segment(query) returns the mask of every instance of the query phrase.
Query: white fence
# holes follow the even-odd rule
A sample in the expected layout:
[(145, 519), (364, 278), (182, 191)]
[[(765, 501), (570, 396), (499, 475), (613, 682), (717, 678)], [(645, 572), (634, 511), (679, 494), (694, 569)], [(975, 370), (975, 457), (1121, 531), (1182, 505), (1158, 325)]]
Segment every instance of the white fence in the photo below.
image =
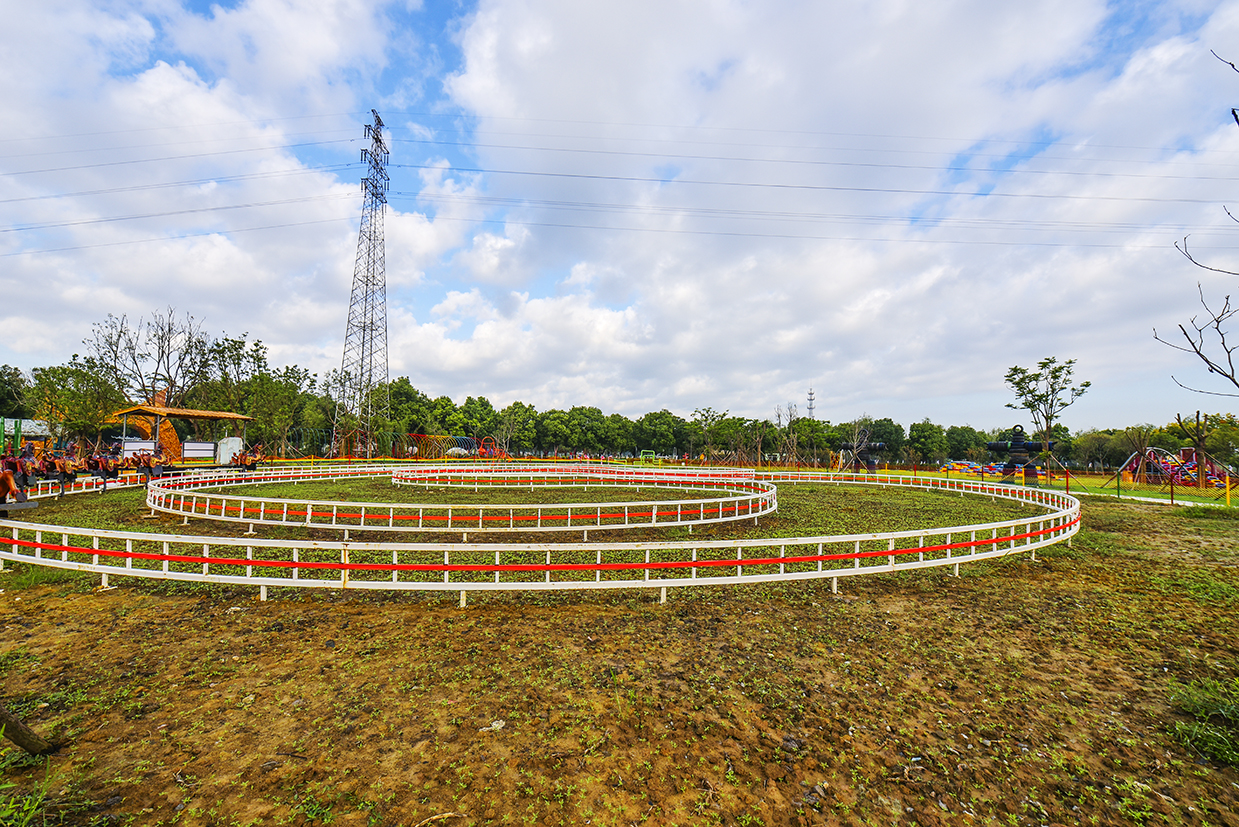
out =
[[(386, 532), (459, 532), (466, 541), (469, 533), (582, 532), (587, 540), (589, 531), (694, 526), (758, 518), (777, 511), (777, 489), (773, 483), (755, 480), (753, 471), (725, 469), (726, 473), (664, 471), (603, 465), (537, 466), (472, 464), (467, 466), (305, 466), (277, 468), (255, 473), (203, 472), (154, 481), (148, 486), (147, 503), (153, 512), (247, 524), (252, 532), (254, 525), (296, 525), (342, 531), (346, 540), (350, 530)], [(273, 498), (221, 493), (210, 489), (260, 484), (313, 482), (360, 476), (388, 476), (398, 485), (442, 488), (497, 489), (654, 487), (698, 493), (698, 497), (647, 501), (589, 502), (541, 504), (470, 504), (368, 502)], [(726, 496), (702, 498), (702, 494), (720, 493)]]
[[(1028, 554), (1071, 538), (1079, 529), (1079, 501), (1063, 493), (958, 480), (794, 472), (759, 475), (772, 484), (806, 482), (942, 489), (1018, 501), (1039, 507), (1041, 513), (1002, 522), (907, 531), (809, 537), (631, 543), (391, 543), (212, 537), (100, 530), (36, 524), (25, 521), (0, 521), (0, 566), (4, 560), (100, 573), (105, 581), (113, 575), (257, 586), (265, 600), (268, 587), (298, 587), (460, 591), (462, 604), (468, 591), (616, 588), (660, 588), (665, 599), (666, 588), (821, 579), (845, 577), (922, 568), (950, 566), (1014, 554)], [(369, 476), (385, 469), (351, 466), (330, 471)], [(180, 477), (187, 483), (202, 475)]]

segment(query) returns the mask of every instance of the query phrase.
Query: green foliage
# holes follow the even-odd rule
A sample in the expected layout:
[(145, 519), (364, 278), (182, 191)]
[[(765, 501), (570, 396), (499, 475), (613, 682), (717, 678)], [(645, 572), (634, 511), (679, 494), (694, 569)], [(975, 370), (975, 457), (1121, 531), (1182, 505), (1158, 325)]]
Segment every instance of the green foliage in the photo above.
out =
[(19, 419), (31, 418), (33, 412), (27, 403), (26, 395), (31, 385), (20, 369), (6, 364), (0, 367), (0, 417)]
[(1177, 710), (1194, 718), (1192, 722), (1175, 722), (1171, 732), (1185, 745), (1219, 763), (1239, 765), (1239, 679), (1223, 680), (1208, 678), (1185, 685), (1179, 684), (1173, 685), (1169, 700)]
[(899, 457), (906, 443), (905, 433), (903, 427), (889, 418), (884, 418), (870, 421), (868, 425), (870, 433), (870, 442), (882, 442), (886, 447), (884, 452), (886, 456), (894, 458)]
[(688, 424), (680, 417), (664, 409), (658, 412), (647, 413), (636, 421), (633, 431), (634, 439), (638, 450), (652, 450), (661, 455), (670, 455), (677, 452), (679, 432)]
[(570, 424), (568, 414), (561, 410), (553, 409), (543, 412), (537, 419), (536, 430), (538, 445), (544, 451), (557, 454), (560, 450), (569, 448), (570, 434)]
[(512, 403), (498, 413), (493, 436), (499, 446), (510, 453), (515, 453), (531, 451), (537, 446), (537, 424), (538, 414), (534, 406), (517, 401)]
[[(30, 792), (23, 794), (16, 791), (16, 785), (10, 782), (0, 782), (0, 825), (7, 827), (29, 827), (33, 825), (46, 823), (45, 803), (48, 796), (48, 785), (46, 768), (43, 780), (35, 785)], [(0, 766), (13, 766), (16, 760), (25, 760), (28, 756), (3, 740), (3, 727), (0, 727)]]
[(1006, 407), (1017, 410), (1027, 410), (1033, 422), (1034, 433), (1049, 438), (1054, 432), (1053, 427), (1061, 412), (1087, 391), (1092, 383), (1085, 381), (1076, 386), (1072, 384), (1076, 359), (1068, 360), (1060, 364), (1055, 357), (1046, 357), (1039, 362), (1034, 372), (1016, 365), (1010, 368), (1004, 378), (1005, 383), (1010, 386), (1017, 398), (1017, 403), (1007, 403)]
[(114, 412), (124, 406), (125, 398), (103, 371), (95, 363), (80, 360), (75, 354), (67, 365), (33, 369), (34, 383), (27, 396), (38, 418), (47, 420), (57, 439), (84, 437), (97, 440), (105, 424)]
[(968, 459), (976, 461), (984, 457), (986, 438), (978, 429), (966, 426), (952, 426), (946, 429), (945, 434), (947, 445), (947, 454), (950, 459), (963, 460)]
[(8, 590), (20, 590), (48, 584), (84, 582), (93, 579), (91, 575), (67, 569), (36, 565), (16, 564), (13, 569), (13, 573), (4, 581), (4, 588)]
[(922, 462), (941, 462), (948, 456), (949, 446), (945, 430), (940, 426), (932, 423), (928, 418), (921, 422), (912, 424), (909, 428), (908, 447), (915, 457)]
[(449, 416), (446, 422), (448, 428), (447, 433), (458, 436), (466, 436), (481, 440), (495, 431), (497, 415), (493, 405), (484, 397), (475, 397), (469, 396), (464, 403)]
[(22, 794), (15, 791), (15, 785), (11, 783), (0, 783), (0, 823), (8, 827), (25, 827), (44, 823), (44, 804), (48, 793), (46, 781), (39, 783), (30, 793)]

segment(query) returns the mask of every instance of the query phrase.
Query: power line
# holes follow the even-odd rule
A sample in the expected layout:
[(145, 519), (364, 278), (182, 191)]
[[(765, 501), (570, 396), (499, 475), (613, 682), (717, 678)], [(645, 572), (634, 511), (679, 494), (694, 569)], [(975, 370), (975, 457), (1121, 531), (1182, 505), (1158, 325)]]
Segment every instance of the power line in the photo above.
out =
[(32, 250), (25, 250), (0, 254), (0, 258), (73, 251), (157, 242), (164, 242), (219, 235), (224, 235), (321, 224), (351, 221), (351, 215), (336, 218), (284, 223), (254, 227), (232, 228), (226, 231), (214, 230), (170, 236), (161, 236), (142, 239), (131, 239), (119, 241)]
[(352, 143), (356, 139), (341, 139), (337, 140), (278, 145), (203, 153), (197, 153), (155, 158), (136, 159), (71, 166), (0, 173), (0, 177), (6, 177), (107, 167), (192, 159), (285, 149), (345, 143)]
[[(555, 210), (646, 214), (711, 218), (865, 223), (912, 223), (914, 219), (906, 215), (880, 215), (872, 214), (745, 210), (672, 205), (635, 204), (507, 198), (480, 195), (472, 196), (394, 191), (393, 198), (424, 203), (455, 204), (506, 207), (536, 207)], [(1050, 231), (1109, 232), (1147, 231), (1152, 228), (1146, 223), (1120, 222), (1082, 222), (946, 216), (922, 219), (925, 226), (947, 226), (977, 229), (1026, 229)], [(1197, 224), (1161, 224), (1155, 228), (1163, 231), (1188, 232), (1197, 229)], [(1239, 226), (1228, 222), (1207, 229), (1230, 230), (1228, 234), (1239, 232)]]
[(1002, 175), (1022, 174), (1178, 180), (1239, 181), (1239, 176), (1228, 178), (1213, 176), (1191, 176), (1074, 170), (1054, 170), (1015, 168), (998, 170), (972, 167), (902, 164), (849, 161), (778, 158), (761, 158), (675, 153), (661, 153), (567, 147), (537, 147), (502, 144), (489, 144), (423, 139), (395, 139), (395, 143), (405, 143), (462, 147), (631, 157), (796, 165), (946, 172), (961, 172)]
[[(126, 150), (160, 148), (170, 146), (185, 146), (197, 144), (216, 144), (227, 141), (234, 142), (245, 139), (234, 137), (232, 138), (215, 138), (195, 140), (179, 140), (154, 144), (139, 144), (116, 146), (93, 146), (82, 148), (63, 149), (44, 152), (13, 154), (0, 156), (0, 160), (34, 157), (42, 157), (58, 155), (66, 155), (90, 152), (112, 152)], [(343, 134), (352, 130), (332, 130), (303, 133), (292, 133), (281, 136), (286, 139), (308, 135)]]
[(252, 180), (260, 180), (279, 177), (340, 171), (355, 166), (355, 163), (340, 164), (310, 167), (281, 171), (242, 174), (207, 178), (126, 186), (66, 193), (51, 193), (4, 199), (0, 199), (0, 204), (121, 193), (190, 186), (195, 186)]
[(242, 204), (225, 205), (124, 216), (106, 217), (28, 225), (16, 227), (0, 228), (0, 233), (20, 232), (136, 220), (251, 208), (274, 206), (315, 201), (349, 199), (356, 198), (355, 194), (330, 194), (262, 202), (254, 202)]
[[(437, 216), (435, 221), (454, 221), (503, 226), (519, 226), (564, 229), (597, 230), (611, 232), (623, 232), (694, 235), (745, 238), (762, 238), (782, 240), (833, 241), (998, 246), (1064, 248), (1133, 249), (1166, 250), (1165, 245), (1117, 244), (984, 240), (980, 239), (958, 239), (824, 235), (770, 233), (757, 233), (676, 228), (607, 226), (560, 222), (525, 221), (509, 219), (481, 219)], [(1239, 249), (1239, 245), (1214, 245), (1211, 250)]]
[[(478, 174), (524, 176), (656, 184), (663, 186), (667, 184), (788, 190), (890, 194), (929, 195), (974, 198), (1019, 198), (1164, 203), (1217, 204), (1217, 199), (1202, 199), (1045, 193), (964, 192), (948, 190), (781, 183), (750, 181), (731, 181), (688, 179), (665, 179), (637, 176), (628, 176), (542, 171), (453, 167), (451, 171)], [(392, 167), (433, 170), (443, 169), (436, 165), (393, 164)]]
[(346, 112), (264, 118), (235, 121), (224, 121), (188, 124), (179, 122), (165, 126), (151, 126), (122, 130), (112, 130), (37, 136), (27, 136), (8, 138), (0, 138), (0, 143), (9, 143), (19, 141), (43, 141), (85, 137), (96, 137), (110, 135), (132, 134), (168, 130), (199, 129), (218, 126), (249, 125), (253, 126), (265, 123), (331, 117), (343, 117), (369, 114), (365, 112)]
[[(698, 124), (660, 124), (614, 121), (599, 121), (488, 115), (477, 120), (494, 121), (507, 121), (597, 126), (612, 129), (616, 127), (629, 127), (710, 132), (726, 132), (834, 137), (847, 137), (869, 139), (877, 138), (916, 141), (938, 141), (969, 145), (986, 144), (1005, 144), (1015, 146), (1051, 146), (1063, 143), (1066, 138), (1038, 140), (1024, 140), (997, 138), (977, 138), (879, 133), (867, 133), (813, 130), (797, 130), (750, 127), (709, 126)], [(1161, 150), (1165, 147), (1133, 145), (1088, 144), (1092, 147), (1110, 149)], [(457, 117), (452, 114), (412, 112), (406, 111), (396, 113), (432, 119)]]

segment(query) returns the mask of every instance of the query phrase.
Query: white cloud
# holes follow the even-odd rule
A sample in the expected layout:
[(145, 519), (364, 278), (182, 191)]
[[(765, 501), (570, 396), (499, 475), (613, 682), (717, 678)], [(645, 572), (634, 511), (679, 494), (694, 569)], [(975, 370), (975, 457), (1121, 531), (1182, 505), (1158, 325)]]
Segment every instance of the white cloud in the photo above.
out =
[[(59, 250), (0, 258), (7, 326), (27, 331), (0, 358), (29, 367), (65, 358), (106, 312), (140, 315), (170, 304), (206, 320), (208, 329), (264, 339), (276, 358), (324, 371), (338, 365), (356, 244), (359, 117), (387, 89), (389, 106), (416, 100), (419, 111), (385, 113), (394, 155), (393, 197), (385, 218), (392, 365), (430, 393), (559, 406), (590, 404), (627, 413), (706, 406), (760, 416), (816, 386), (819, 416), (839, 420), (860, 414), (992, 425), (1007, 422), (1002, 373), (1050, 354), (1076, 359), (1095, 389), (1074, 408), (1070, 426), (1164, 420), (1202, 400), (1178, 392), (1167, 378), (1195, 368), (1150, 337), (1195, 313), (1195, 280), (1220, 295), (1232, 282), (1193, 270), (1170, 246), (1184, 234), (1210, 260), (1235, 261), (1236, 229), (1220, 210), (1232, 193), (1239, 130), (1226, 118), (1238, 77), (1207, 53), (1239, 36), (1239, 3), (1162, 4), (1118, 37), (1107, 15), (1136, 13), (1104, 2), (780, 3), (485, 0), (448, 25), (462, 53), (457, 70), (430, 45), (443, 31), (393, 31), (397, 7), (379, 2), (251, 0), (196, 16), (171, 0), (108, 4), (66, 0), (15, 7), (0, 37), (5, 86), (0, 92), (0, 226), (41, 228), (0, 234), (0, 253)], [(441, 82), (447, 100), (426, 99)]]

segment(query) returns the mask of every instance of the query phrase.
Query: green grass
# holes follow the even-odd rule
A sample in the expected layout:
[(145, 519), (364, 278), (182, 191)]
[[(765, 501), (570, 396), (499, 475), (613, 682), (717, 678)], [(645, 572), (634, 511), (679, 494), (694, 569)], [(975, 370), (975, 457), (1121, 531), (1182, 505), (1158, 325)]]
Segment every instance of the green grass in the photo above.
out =
[(78, 586), (93, 582), (97, 575), (53, 567), (33, 565), (8, 563), (4, 575), (0, 575), (0, 587), (10, 590), (22, 590), (44, 585), (69, 583)]
[(1232, 521), (1239, 521), (1239, 508), (1214, 507), (1199, 505), (1183, 507), (1177, 511), (1177, 515), (1190, 518)]
[(1174, 686), (1169, 699), (1177, 710), (1193, 717), (1194, 721), (1173, 723), (1171, 731), (1180, 742), (1199, 753), (1219, 763), (1239, 765), (1239, 677), (1229, 681), (1207, 678), (1185, 685), (1181, 684)]
[(1169, 594), (1185, 594), (1198, 602), (1222, 606), (1239, 606), (1239, 580), (1226, 570), (1210, 568), (1185, 568), (1172, 571), (1163, 576), (1152, 578), (1152, 582), (1163, 592)]

